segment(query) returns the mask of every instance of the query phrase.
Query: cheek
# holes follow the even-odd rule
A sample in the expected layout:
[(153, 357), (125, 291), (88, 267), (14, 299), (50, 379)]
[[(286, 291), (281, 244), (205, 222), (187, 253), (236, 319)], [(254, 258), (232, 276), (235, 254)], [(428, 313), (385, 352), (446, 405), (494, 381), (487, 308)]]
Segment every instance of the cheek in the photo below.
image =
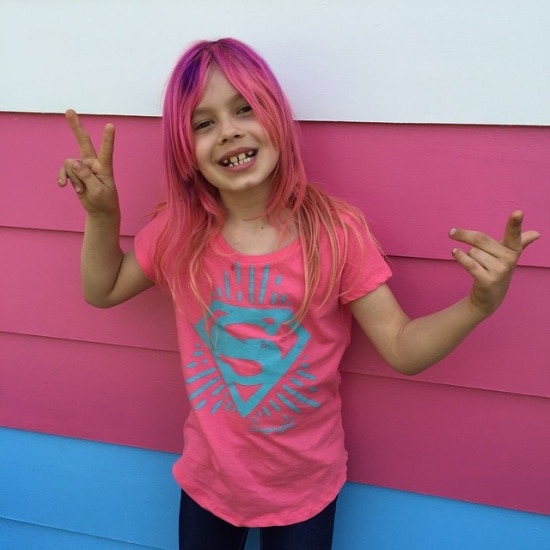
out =
[(272, 149), (272, 155), (271, 153), (272, 159), (273, 169), (274, 169), (279, 165), (280, 161), (280, 154), (278, 150), (274, 149)]
[(267, 146), (273, 167), (275, 167), (279, 164), (280, 160), (280, 151), (270, 138), (266, 131), (263, 132), (264, 136), (264, 143)]
[(195, 162), (199, 171), (202, 171), (206, 166), (209, 159), (209, 154), (207, 149), (203, 143), (195, 141), (194, 148), (194, 156)]

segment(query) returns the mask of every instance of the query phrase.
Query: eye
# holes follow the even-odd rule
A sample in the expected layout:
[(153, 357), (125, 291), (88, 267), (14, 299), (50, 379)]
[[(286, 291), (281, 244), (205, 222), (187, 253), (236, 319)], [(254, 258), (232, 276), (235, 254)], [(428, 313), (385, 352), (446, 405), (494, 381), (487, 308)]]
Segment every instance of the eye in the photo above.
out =
[(202, 130), (208, 128), (212, 123), (213, 125), (213, 121), (209, 120), (204, 120), (194, 123), (193, 128), (196, 131)]
[(237, 111), (237, 114), (247, 114), (253, 112), (253, 110), (251, 106), (247, 104), (244, 104), (246, 105), (242, 105)]

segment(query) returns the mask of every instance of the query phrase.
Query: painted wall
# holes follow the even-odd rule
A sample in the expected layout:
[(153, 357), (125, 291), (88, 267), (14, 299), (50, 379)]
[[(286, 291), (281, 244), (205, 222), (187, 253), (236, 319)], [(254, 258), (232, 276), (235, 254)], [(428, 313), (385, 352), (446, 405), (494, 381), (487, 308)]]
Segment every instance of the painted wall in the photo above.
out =
[(228, 4), (213, 0), (192, 1), (168, 0), (96, 0), (91, 4), (61, 0), (1, 0), (0, 5), (0, 29), (4, 84), (0, 90), (0, 101), (6, 111), (63, 112), (70, 105), (82, 112), (101, 114), (159, 115), (162, 86), (181, 50), (192, 40), (234, 35), (254, 45), (272, 65), (290, 97), (300, 119), (341, 121), (482, 123), (487, 124), (549, 124), (550, 61), (547, 54), (550, 19), (546, 0), (442, 0), (393, 0), (387, 3), (374, 0), (233, 0)]
[[(85, 305), (80, 293), (78, 260), (84, 216), (71, 192), (55, 188), (56, 171), (63, 157), (77, 153), (61, 114), (69, 106), (91, 114), (84, 121), (97, 139), (106, 120), (117, 125), (116, 173), (122, 203), (124, 243), (127, 247), (159, 197), (160, 159), (158, 107), (167, 75), (179, 52), (205, 27), (208, 36), (233, 35), (250, 42), (268, 58), (287, 89), (303, 128), (304, 154), (311, 179), (364, 209), (393, 266), (392, 288), (410, 315), (422, 314), (447, 304), (468, 292), (469, 279), (451, 259), (447, 230), (454, 225), (478, 228), (499, 236), (509, 211), (524, 208), (528, 226), (550, 235), (548, 64), (550, 10), (543, 1), (467, 2), (265, 2), (236, 1), (210, 10), (204, 27), (207, 2), (95, 2), (93, 11), (84, 3), (0, 1), (0, 158), (3, 171), (0, 186), (0, 254), (5, 258), (0, 276), (0, 436), (2, 485), (10, 489), (0, 492), (0, 548), (32, 548), (39, 539), (43, 548), (125, 548), (131, 543), (153, 548), (174, 548), (173, 526), (164, 522), (175, 515), (177, 491), (169, 478), (169, 465), (181, 448), (181, 426), (187, 410), (169, 300), (154, 289), (115, 309), (102, 312)], [(439, 548), (443, 545), (458, 548), (517, 548), (517, 535), (525, 548), (543, 548), (550, 537), (550, 433), (548, 429), (550, 386), (548, 323), (550, 254), (546, 236), (524, 254), (505, 305), (448, 358), (419, 377), (405, 379), (388, 369), (358, 330), (342, 366), (350, 481), (340, 505), (335, 548), (395, 547), (391, 526), (379, 518), (391, 508), (408, 548)], [(109, 497), (118, 481), (134, 495), (126, 502)], [(411, 507), (424, 519), (415, 525), (409, 521)], [(462, 529), (449, 530), (450, 517), (458, 518)], [(78, 492), (62, 479), (78, 480)], [(488, 531), (503, 536), (488, 540)]]

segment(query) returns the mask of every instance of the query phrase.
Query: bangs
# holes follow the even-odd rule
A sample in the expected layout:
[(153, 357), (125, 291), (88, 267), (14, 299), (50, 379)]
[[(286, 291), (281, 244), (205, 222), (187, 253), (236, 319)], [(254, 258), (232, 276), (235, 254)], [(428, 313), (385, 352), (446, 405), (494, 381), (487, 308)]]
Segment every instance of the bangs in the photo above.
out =
[(155, 253), (160, 273), (166, 277), (166, 282), (176, 296), (182, 296), (181, 280), (169, 275), (174, 267), (174, 257), (179, 272), (186, 274), (187, 283), (201, 304), (205, 304), (198, 290), (198, 282), (203, 274), (201, 263), (204, 251), (223, 225), (225, 211), (218, 191), (207, 182), (199, 171), (195, 156), (195, 142), (192, 121), (193, 112), (201, 101), (209, 72), (216, 66), (251, 107), (272, 144), (279, 152), (279, 160), (273, 173), (270, 195), (263, 214), (283, 233), (290, 230), (291, 222), (301, 209), (306, 194), (307, 182), (299, 146), (298, 131), (288, 100), (266, 61), (250, 47), (235, 39), (224, 38), (216, 41), (201, 41), (194, 44), (184, 53), (175, 66), (166, 87), (162, 123), (165, 196), (163, 207), (170, 212)]

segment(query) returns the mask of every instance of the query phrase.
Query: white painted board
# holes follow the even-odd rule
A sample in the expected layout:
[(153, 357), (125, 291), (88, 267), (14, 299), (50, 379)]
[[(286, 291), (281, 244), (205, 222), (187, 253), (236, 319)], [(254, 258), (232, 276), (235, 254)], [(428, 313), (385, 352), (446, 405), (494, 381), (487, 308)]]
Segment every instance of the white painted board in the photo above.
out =
[(156, 116), (160, 114), (163, 88), (172, 66), (183, 49), (195, 39), (233, 36), (251, 44), (269, 61), (289, 96), (297, 118), (304, 120), (391, 122), (404, 123), (454, 123), (550, 125), (550, 2), (543, 0), (234, 0), (223, 2), (217, 0), (0, 0), (0, 111), (43, 112), (63, 112), (68, 106), (87, 113)]

